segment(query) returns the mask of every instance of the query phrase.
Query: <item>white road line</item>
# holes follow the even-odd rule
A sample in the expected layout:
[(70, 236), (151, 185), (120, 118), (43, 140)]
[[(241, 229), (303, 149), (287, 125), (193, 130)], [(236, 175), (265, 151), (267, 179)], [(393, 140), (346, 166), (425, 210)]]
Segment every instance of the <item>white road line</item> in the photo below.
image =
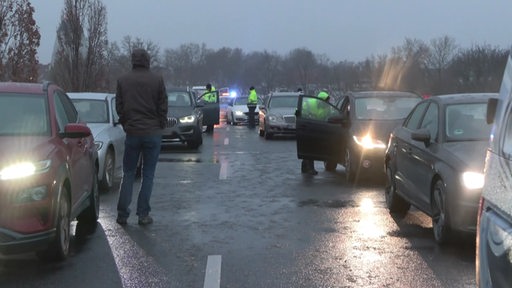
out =
[(220, 180), (224, 180), (227, 179), (228, 169), (228, 162), (223, 158), (221, 158), (220, 161), (221, 166), (220, 169), (219, 174), (219, 178)]
[(229, 138), (226, 137), (224, 140), (224, 145), (229, 145)]
[(205, 279), (204, 283), (203, 288), (216, 288), (220, 287), (221, 265), (221, 255), (209, 255), (207, 261), (207, 263), (205, 275)]

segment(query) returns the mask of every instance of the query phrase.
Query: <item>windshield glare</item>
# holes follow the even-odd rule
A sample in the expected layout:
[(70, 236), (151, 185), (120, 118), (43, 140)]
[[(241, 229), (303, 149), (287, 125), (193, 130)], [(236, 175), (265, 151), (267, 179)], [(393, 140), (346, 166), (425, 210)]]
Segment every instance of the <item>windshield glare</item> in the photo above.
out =
[(46, 98), (39, 96), (20, 94), (4, 94), (0, 96), (0, 121), (3, 125), (0, 125), (0, 135), (5, 136), (11, 135), (42, 136), (49, 136), (51, 132), (47, 102)]
[(404, 119), (412, 109), (421, 99), (414, 97), (383, 97), (379, 98), (375, 97), (367, 97), (363, 98), (355, 98), (355, 115), (356, 119), (367, 120), (393, 120)]

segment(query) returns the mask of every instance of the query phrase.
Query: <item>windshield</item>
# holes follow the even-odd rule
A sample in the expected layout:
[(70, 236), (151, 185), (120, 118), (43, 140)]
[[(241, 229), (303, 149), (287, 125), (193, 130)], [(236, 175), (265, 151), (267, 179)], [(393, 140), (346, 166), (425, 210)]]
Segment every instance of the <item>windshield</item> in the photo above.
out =
[(172, 92), (168, 92), (168, 106), (171, 107), (187, 107), (191, 106), (192, 101), (189, 93), (185, 91), (174, 91)]
[(356, 119), (367, 120), (393, 120), (404, 119), (412, 109), (421, 99), (418, 97), (392, 97), (387, 96), (383, 97), (373, 97), (355, 98), (355, 115)]
[(51, 135), (51, 131), (49, 117), (47, 99), (44, 97), (26, 94), (9, 94), (0, 94), (0, 122), (2, 123), (0, 126), (0, 135), (4, 136), (13, 135), (27, 135), (47, 136)]
[(269, 108), (297, 108), (298, 96), (275, 96), (277, 97), (273, 97), (270, 99)]
[(492, 126), (486, 122), (487, 103), (471, 103), (469, 104), (456, 104), (447, 106), (445, 111), (446, 127), (446, 135), (448, 141), (469, 141), (488, 140)]
[(232, 105), (247, 105), (248, 99), (248, 97), (238, 97), (234, 100), (234, 104)]
[(81, 120), (87, 123), (109, 123), (108, 109), (106, 101), (102, 100), (86, 99), (72, 99), (73, 102), (77, 110)]

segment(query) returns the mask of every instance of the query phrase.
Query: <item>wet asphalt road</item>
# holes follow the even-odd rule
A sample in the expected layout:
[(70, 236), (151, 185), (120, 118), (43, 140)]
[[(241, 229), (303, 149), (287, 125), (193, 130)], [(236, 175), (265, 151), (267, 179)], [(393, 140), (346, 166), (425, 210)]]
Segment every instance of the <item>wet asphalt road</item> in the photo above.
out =
[(178, 145), (162, 150), (157, 169), (152, 199), (152, 213), (155, 223), (147, 227), (140, 227), (134, 214), (129, 218), (127, 227), (121, 227), (115, 223), (117, 190), (102, 194), (100, 224), (95, 234), (82, 243), (72, 241), (72, 256), (64, 263), (43, 263), (31, 255), (0, 258), (0, 287), (255, 287), (474, 287), (474, 245), (472, 239), (442, 248), (434, 243), (429, 217), (413, 209), (402, 219), (391, 217), (385, 206), (382, 182), (364, 183), (354, 186), (345, 181), (343, 168), (339, 167), (335, 173), (325, 172), (320, 162), (315, 164), (320, 173), (315, 176), (301, 175), (294, 139), (284, 138), (265, 140), (254, 131), (242, 126), (228, 126), (223, 124), (215, 128), (213, 135), (204, 135), (204, 145), (195, 152)]

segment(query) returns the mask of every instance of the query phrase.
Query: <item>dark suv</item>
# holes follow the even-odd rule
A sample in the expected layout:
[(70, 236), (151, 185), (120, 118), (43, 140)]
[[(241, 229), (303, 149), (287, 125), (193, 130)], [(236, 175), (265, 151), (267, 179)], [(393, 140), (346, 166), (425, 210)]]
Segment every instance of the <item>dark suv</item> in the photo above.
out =
[[(324, 161), (326, 171), (334, 171), (339, 163), (344, 166), (347, 180), (351, 182), (362, 176), (374, 176), (376, 172), (384, 176), (384, 157), (390, 133), (396, 126), (400, 125), (412, 109), (422, 98), (418, 95), (410, 92), (390, 91), (367, 91), (348, 93), (333, 104), (313, 96), (301, 95), (297, 109), (297, 126), (296, 130), (298, 158)], [(318, 119), (309, 116), (307, 102), (312, 98), (317, 99), (321, 109), (328, 111), (326, 119)]]
[(99, 214), (99, 196), (97, 186), (96, 148), (91, 131), (84, 123), (80, 123), (77, 111), (65, 92), (55, 85), (47, 82), (42, 84), (9, 82), (0, 84), (0, 168), (0, 253), (5, 254), (15, 254), (35, 251), (39, 257), (46, 259), (63, 260), (68, 256), (71, 235), (70, 222), (77, 218), (78, 222), (77, 231), (94, 232)]
[(202, 104), (197, 103), (193, 93), (185, 88), (167, 88), (168, 100), (168, 123), (167, 127), (164, 131), (163, 138), (163, 144), (173, 143), (177, 142), (186, 144), (190, 149), (196, 149), (203, 143), (202, 135), (203, 117)]

